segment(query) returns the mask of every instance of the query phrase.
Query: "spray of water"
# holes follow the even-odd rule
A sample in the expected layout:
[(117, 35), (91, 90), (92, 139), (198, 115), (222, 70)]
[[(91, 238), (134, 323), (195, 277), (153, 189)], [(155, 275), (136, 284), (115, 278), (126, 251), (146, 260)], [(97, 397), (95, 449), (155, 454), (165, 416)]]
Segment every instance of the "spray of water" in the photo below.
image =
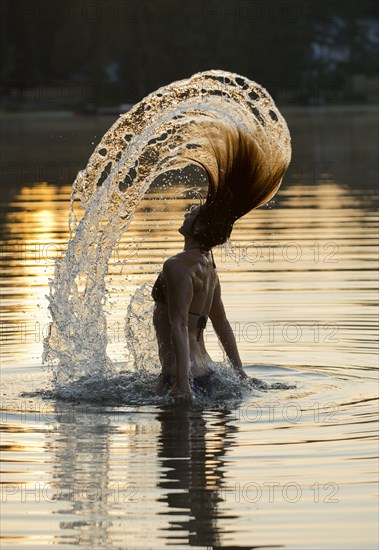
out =
[[(69, 220), (70, 238), (65, 256), (57, 261), (54, 278), (50, 283), (49, 306), (52, 319), (49, 334), (44, 343), (44, 361), (52, 366), (56, 390), (62, 392), (82, 380), (109, 380), (115, 375), (111, 360), (107, 357), (107, 323), (103, 308), (106, 294), (105, 281), (110, 256), (114, 247), (128, 227), (135, 211), (151, 184), (165, 174), (192, 166), (216, 175), (219, 168), (215, 162), (214, 145), (222, 143), (226, 129), (233, 127), (252, 136), (263, 151), (268, 165), (277, 163), (279, 157), (284, 164), (289, 164), (291, 151), (288, 127), (267, 91), (258, 84), (238, 75), (221, 71), (207, 71), (164, 87), (149, 95), (127, 113), (121, 116), (104, 136), (92, 154), (85, 170), (79, 172), (73, 185)], [(145, 289), (132, 298), (129, 308), (126, 331), (135, 368), (157, 363), (157, 352), (143, 350), (141, 330), (151, 331), (147, 322), (152, 305), (146, 304), (147, 293)], [(80, 200), (81, 216), (77, 215), (74, 202)], [(167, 178), (163, 186), (171, 185)], [(143, 314), (135, 312), (143, 307)], [(139, 329), (132, 328), (136, 321)]]

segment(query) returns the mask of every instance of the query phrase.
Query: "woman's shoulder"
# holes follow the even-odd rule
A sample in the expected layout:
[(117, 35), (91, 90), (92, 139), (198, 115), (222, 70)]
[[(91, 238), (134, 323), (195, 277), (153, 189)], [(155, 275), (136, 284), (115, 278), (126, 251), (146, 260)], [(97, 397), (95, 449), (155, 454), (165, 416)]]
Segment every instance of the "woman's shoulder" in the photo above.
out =
[(163, 273), (166, 279), (179, 276), (186, 278), (191, 278), (192, 274), (196, 267), (196, 263), (184, 252), (180, 252), (166, 260), (163, 265)]
[(186, 264), (187, 263), (185, 259), (182, 255), (182, 253), (179, 253), (174, 256), (171, 257), (166, 260), (165, 261), (163, 265), (163, 272), (167, 273), (167, 272), (178, 269), (185, 268)]

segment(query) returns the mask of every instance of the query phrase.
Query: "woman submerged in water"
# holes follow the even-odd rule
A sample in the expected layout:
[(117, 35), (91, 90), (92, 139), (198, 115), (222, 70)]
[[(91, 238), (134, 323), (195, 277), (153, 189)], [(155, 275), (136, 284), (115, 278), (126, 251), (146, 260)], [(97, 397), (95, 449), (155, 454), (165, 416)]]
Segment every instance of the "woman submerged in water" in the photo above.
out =
[(232, 366), (242, 378), (248, 378), (243, 368), (235, 339), (222, 302), (220, 285), (212, 253), (212, 247), (225, 243), (230, 236), (235, 221), (251, 210), (265, 203), (274, 195), (280, 184), (287, 165), (283, 163), (268, 167), (260, 147), (252, 137), (235, 129), (228, 132), (219, 147), (214, 147), (214, 154), (218, 168), (217, 176), (208, 173), (209, 179), (208, 195), (204, 204), (191, 209), (179, 230), (185, 239), (184, 251), (166, 260), (153, 288), (152, 294), (155, 304), (153, 320), (156, 332), (162, 369), (156, 391), (161, 394), (170, 389), (173, 397), (178, 400), (192, 401), (192, 390), (210, 390), (212, 373), (208, 365), (212, 361), (205, 348), (203, 332), (209, 318)]
[(167, 260), (153, 288), (152, 296), (156, 303), (153, 320), (157, 336), (162, 371), (157, 388), (158, 393), (162, 393), (167, 389), (172, 387), (172, 394), (176, 399), (191, 400), (191, 389), (205, 390), (210, 386), (211, 372), (208, 366), (211, 360), (205, 348), (203, 332), (209, 318), (231, 364), (241, 377), (248, 378), (242, 366), (235, 338), (226, 316), (221, 296), (220, 285), (210, 246), (202, 236), (201, 223), (202, 206), (198, 206), (185, 215), (184, 222), (178, 231), (185, 237), (184, 250)]

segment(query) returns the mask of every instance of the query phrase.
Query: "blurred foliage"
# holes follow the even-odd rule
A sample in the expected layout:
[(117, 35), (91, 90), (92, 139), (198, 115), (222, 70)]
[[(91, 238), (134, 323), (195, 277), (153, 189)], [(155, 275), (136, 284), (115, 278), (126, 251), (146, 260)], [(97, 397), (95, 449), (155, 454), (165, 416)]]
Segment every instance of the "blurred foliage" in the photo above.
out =
[(4, 98), (18, 93), (22, 101), (28, 88), (48, 86), (84, 87), (89, 90), (87, 98), (77, 97), (78, 107), (87, 103), (95, 106), (137, 101), (160, 86), (202, 70), (216, 68), (240, 73), (263, 84), (282, 103), (318, 104), (331, 99), (337, 101), (366, 100), (365, 94), (357, 98), (353, 83), (356, 76), (377, 77), (379, 34), (378, 2), (371, 0), (105, 0), (3, 0), (1, 4), (1, 80)]

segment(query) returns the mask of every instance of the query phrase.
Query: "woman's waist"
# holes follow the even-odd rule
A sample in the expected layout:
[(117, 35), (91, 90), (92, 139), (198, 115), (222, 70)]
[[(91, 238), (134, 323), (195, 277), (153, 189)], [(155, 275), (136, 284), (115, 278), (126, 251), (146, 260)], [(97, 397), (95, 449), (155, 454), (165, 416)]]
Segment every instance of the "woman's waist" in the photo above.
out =
[[(211, 359), (208, 353), (203, 351), (194, 350), (190, 347), (190, 359), (189, 374), (192, 378), (203, 375), (210, 371), (209, 363), (211, 363)], [(175, 365), (171, 365), (166, 372), (171, 376), (176, 377), (176, 372)]]
[[(190, 373), (189, 379), (190, 385), (195, 389), (208, 389), (211, 379), (213, 375), (213, 371), (209, 368), (204, 371), (205, 372), (193, 374), (195, 373)], [(159, 375), (163, 380), (166, 385), (167, 389), (173, 387), (176, 381), (176, 375), (169, 372), (166, 372)]]

